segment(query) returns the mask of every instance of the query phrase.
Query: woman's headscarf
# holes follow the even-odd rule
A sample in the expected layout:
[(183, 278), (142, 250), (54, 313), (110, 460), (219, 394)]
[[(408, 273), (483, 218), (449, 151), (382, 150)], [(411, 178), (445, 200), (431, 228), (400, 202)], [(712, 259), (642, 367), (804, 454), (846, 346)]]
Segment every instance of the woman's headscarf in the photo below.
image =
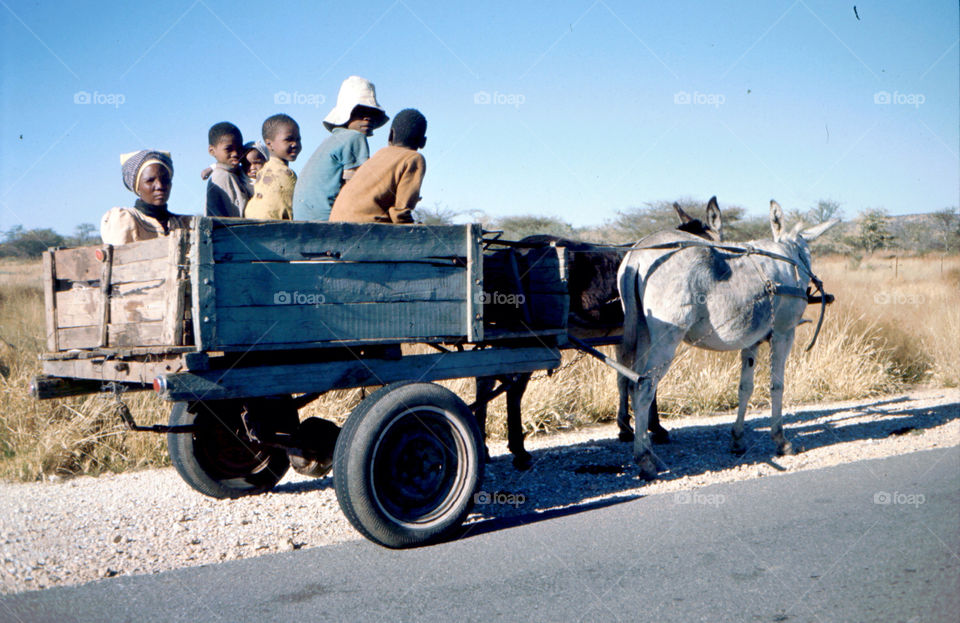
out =
[(136, 194), (142, 170), (147, 166), (151, 164), (158, 164), (166, 168), (172, 179), (173, 176), (173, 165), (169, 152), (165, 152), (150, 150), (142, 150), (137, 152), (133, 152), (121, 155), (122, 177), (124, 185), (130, 190)]

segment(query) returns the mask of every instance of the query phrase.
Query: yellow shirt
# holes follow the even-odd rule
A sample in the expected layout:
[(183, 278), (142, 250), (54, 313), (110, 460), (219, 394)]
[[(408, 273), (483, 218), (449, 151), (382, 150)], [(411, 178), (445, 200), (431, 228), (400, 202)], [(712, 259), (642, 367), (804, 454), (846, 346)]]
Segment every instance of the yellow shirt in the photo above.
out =
[(419, 194), (426, 167), (424, 156), (416, 150), (397, 145), (391, 145), (377, 151), (371, 158), (358, 168), (354, 176), (345, 183), (332, 208), (329, 222), (352, 222), (413, 223), (412, 212), (420, 198)]
[(283, 160), (272, 156), (258, 173), (254, 186), (253, 196), (247, 203), (243, 214), (244, 218), (259, 219), (292, 220), (293, 213), (292, 209), (294, 189), (297, 179), (296, 175)]

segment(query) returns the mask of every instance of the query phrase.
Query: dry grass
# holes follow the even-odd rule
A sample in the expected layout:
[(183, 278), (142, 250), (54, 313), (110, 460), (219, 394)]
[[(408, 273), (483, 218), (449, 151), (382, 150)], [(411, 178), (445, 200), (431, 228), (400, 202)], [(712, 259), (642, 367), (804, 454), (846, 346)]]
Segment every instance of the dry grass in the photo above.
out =
[[(919, 383), (953, 387), (960, 384), (960, 258), (874, 258), (855, 264), (843, 256), (816, 260), (815, 269), (838, 300), (829, 309), (816, 348), (805, 354), (813, 330), (810, 324), (801, 327), (787, 367), (786, 400), (791, 403), (860, 398), (897, 391)], [(0, 262), (0, 478), (30, 481), (51, 474), (98, 473), (169, 464), (163, 436), (146, 433), (127, 433), (119, 422), (110, 396), (101, 396), (37, 402), (28, 395), (29, 382), (40, 370), (37, 354), (42, 351), (43, 306), (38, 263)], [(567, 352), (563, 359), (568, 365), (550, 377), (535, 378), (523, 399), (524, 423), (528, 431), (551, 431), (615, 418), (618, 394), (614, 373), (595, 360)], [(739, 353), (712, 353), (682, 346), (674, 364), (658, 391), (661, 411), (669, 416), (709, 414), (736, 408)], [(361, 390), (331, 391), (302, 411), (302, 416), (319, 416), (343, 421), (363, 395)], [(140, 424), (164, 422), (170, 409), (148, 392), (125, 397)], [(768, 348), (762, 346), (752, 406), (765, 406), (769, 400)], [(502, 397), (491, 404), (488, 433), (505, 437), (505, 406)], [(473, 401), (473, 380), (457, 380), (442, 383), (468, 402)], [(810, 306), (806, 316), (815, 319), (817, 310)]]

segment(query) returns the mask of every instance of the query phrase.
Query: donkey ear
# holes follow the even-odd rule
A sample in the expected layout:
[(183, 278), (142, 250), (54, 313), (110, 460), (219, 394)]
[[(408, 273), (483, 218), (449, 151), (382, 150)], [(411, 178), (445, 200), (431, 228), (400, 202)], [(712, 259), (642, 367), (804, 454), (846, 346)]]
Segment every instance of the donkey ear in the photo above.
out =
[(716, 196), (712, 196), (708, 203), (706, 211), (706, 215), (709, 228), (714, 234), (714, 239), (719, 242), (723, 240), (722, 225), (722, 219), (721, 212), (719, 208)]
[(682, 225), (695, 220), (684, 211), (678, 202), (674, 202), (673, 207), (677, 213)]
[(774, 200), (770, 200), (770, 221), (774, 242), (780, 242), (783, 232), (783, 211), (780, 205)]
[(809, 242), (814, 240), (840, 222), (840, 219), (835, 218), (800, 232), (799, 235), (805, 240)]

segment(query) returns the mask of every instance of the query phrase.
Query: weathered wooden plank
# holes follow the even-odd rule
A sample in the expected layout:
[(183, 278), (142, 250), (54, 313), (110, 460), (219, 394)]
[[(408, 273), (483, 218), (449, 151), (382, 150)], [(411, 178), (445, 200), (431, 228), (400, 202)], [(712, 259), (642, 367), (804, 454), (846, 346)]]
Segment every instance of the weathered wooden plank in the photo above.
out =
[[(108, 326), (109, 347), (126, 347), (160, 345), (160, 339), (162, 332), (162, 322), (144, 322), (133, 324), (112, 324)], [(77, 348), (97, 348), (99, 340), (99, 325), (76, 327), (59, 329), (58, 334), (59, 345), (62, 350)]]
[(313, 304), (329, 304), (370, 302), (466, 300), (465, 268), (448, 265), (435, 265), (411, 262), (367, 262), (363, 263), (337, 262), (258, 263), (252, 262), (234, 263), (214, 264), (214, 280), (218, 308), (282, 304), (286, 301), (309, 300)]
[[(104, 249), (107, 245), (101, 245), (68, 249), (56, 250), (55, 257), (58, 268), (58, 279), (74, 281), (94, 281), (99, 280), (101, 271), (101, 261), (96, 258), (96, 251)], [(155, 239), (114, 246), (114, 264), (118, 266), (136, 262), (147, 261), (167, 257), (168, 243), (167, 236)], [(174, 230), (171, 235), (182, 235), (181, 230)]]
[(482, 231), (478, 226), (468, 228), (466, 232), (467, 262), (466, 280), (467, 302), (466, 316), (467, 340), (471, 342), (480, 342), (483, 338), (483, 320), (484, 306), (480, 297), (484, 290), (483, 273), (483, 261), (484, 257), (480, 247)]
[(42, 255), (42, 264), (45, 310), (46, 346), (48, 351), (55, 352), (59, 350), (57, 335), (57, 304), (55, 291), (56, 285), (56, 269), (54, 251), (45, 251)]
[[(121, 324), (149, 321), (158, 321), (163, 319), (167, 303), (162, 280), (146, 283), (115, 285), (110, 300), (110, 323)], [(55, 293), (57, 312), (57, 325), (60, 329), (100, 324), (101, 304), (100, 288), (87, 287), (63, 291)]]
[(100, 330), (98, 346), (106, 346), (108, 343), (108, 325), (110, 322), (110, 286), (113, 262), (113, 245), (106, 245), (103, 251), (103, 259), (100, 282), (100, 298), (99, 303), (100, 307), (99, 322)]
[(217, 338), (215, 342), (207, 342), (206, 350), (274, 343), (314, 342), (332, 340), (356, 340), (395, 338), (398, 342), (423, 337), (457, 337), (466, 335), (465, 318), (466, 302), (440, 302), (400, 302), (310, 306), (306, 305), (278, 305), (263, 307), (243, 307), (222, 309), (218, 315)]
[(165, 374), (179, 373), (188, 370), (182, 358), (176, 355), (169, 355), (165, 357), (153, 357), (148, 360), (127, 359), (122, 361), (110, 358), (100, 358), (65, 360), (49, 360), (42, 363), (42, 371), (48, 376), (98, 380), (107, 382), (113, 381), (151, 385), (156, 377)]
[(520, 347), (420, 355), (408, 355), (399, 360), (368, 359), (308, 364), (270, 366), (161, 375), (161, 395), (163, 399), (173, 401), (202, 399), (206, 400), (326, 391), (332, 389), (351, 388), (411, 379), (426, 381), (527, 372), (558, 367), (560, 363), (560, 352), (554, 348), (542, 347), (518, 348)]
[(46, 399), (67, 397), (100, 392), (102, 384), (98, 381), (88, 380), (77, 380), (70, 378), (63, 378), (41, 375), (34, 378), (30, 386), (30, 394), (37, 399)]
[(188, 363), (187, 368), (207, 367), (203, 365), (199, 366), (189, 364), (190, 359), (197, 359), (206, 360), (206, 354), (196, 352), (193, 346), (146, 346), (142, 347), (110, 348), (83, 350), (75, 350), (52, 353), (42, 353), (39, 358), (44, 361), (80, 359), (90, 359), (99, 357), (122, 358), (150, 356), (182, 356)]
[(256, 222), (240, 220), (228, 223), (222, 220), (201, 219), (213, 224), (214, 261), (284, 261), (327, 258), (349, 261), (451, 260), (457, 258), (464, 262), (467, 254), (464, 230), (472, 227), (463, 225), (437, 226), (402, 226), (383, 224), (325, 223), (284, 221)]
[(163, 331), (160, 341), (172, 345), (178, 345), (183, 344), (185, 307), (189, 285), (186, 266), (185, 266), (188, 242), (187, 236), (182, 236), (171, 237), (167, 261), (168, 272), (164, 283), (166, 302), (166, 306), (163, 312)]
[(216, 348), (217, 340), (217, 316), (216, 311), (217, 303), (214, 277), (212, 227), (217, 222), (207, 218), (197, 218), (191, 232), (189, 256), (190, 260), (191, 302), (194, 342), (200, 350), (212, 350)]

